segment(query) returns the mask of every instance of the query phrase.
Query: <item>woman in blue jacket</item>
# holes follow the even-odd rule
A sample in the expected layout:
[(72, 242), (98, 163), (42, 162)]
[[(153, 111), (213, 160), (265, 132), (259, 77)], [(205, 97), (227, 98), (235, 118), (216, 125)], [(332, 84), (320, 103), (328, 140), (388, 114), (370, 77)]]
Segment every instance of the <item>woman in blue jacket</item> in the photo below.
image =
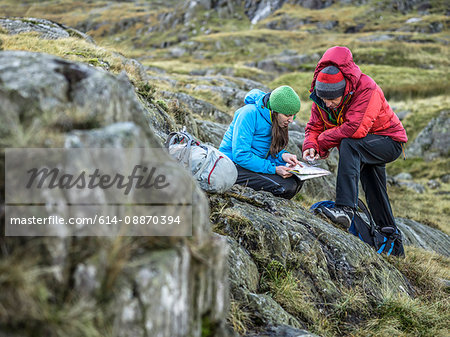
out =
[(290, 199), (300, 190), (303, 182), (291, 174), (286, 164), (300, 164), (296, 156), (285, 151), (288, 141), (288, 126), (293, 120), (300, 109), (300, 98), (290, 86), (280, 86), (270, 93), (265, 93), (257, 89), (251, 90), (246, 96), (244, 101), (246, 105), (236, 111), (233, 119), (224, 136), (219, 149), (235, 163), (238, 170), (238, 177), (236, 183), (242, 185), (250, 187), (256, 190), (266, 190), (277, 196)]

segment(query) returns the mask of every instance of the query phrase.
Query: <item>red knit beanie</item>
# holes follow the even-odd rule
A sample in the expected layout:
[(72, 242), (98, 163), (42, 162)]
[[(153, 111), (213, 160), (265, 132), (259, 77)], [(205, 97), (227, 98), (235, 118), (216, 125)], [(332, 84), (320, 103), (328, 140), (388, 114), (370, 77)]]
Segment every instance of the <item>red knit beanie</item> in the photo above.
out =
[(317, 77), (315, 87), (316, 93), (320, 98), (327, 99), (334, 99), (343, 96), (345, 89), (346, 81), (341, 71), (337, 67), (333, 66), (328, 66), (320, 71)]

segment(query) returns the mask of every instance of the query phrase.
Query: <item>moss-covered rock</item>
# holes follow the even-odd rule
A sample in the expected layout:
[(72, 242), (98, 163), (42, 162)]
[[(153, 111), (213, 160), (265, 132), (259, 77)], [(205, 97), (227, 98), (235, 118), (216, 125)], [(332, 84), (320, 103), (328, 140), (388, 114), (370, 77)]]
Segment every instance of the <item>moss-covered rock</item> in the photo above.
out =
[(78, 30), (59, 23), (44, 19), (38, 18), (0, 18), (0, 25), (4, 30), (10, 34), (17, 34), (29, 32), (37, 32), (40, 36), (40, 38), (47, 39), (55, 39), (66, 38), (71, 36), (83, 39), (93, 44), (93, 39), (88, 35)]
[(432, 119), (429, 123), (417, 136), (407, 149), (407, 154), (412, 157), (422, 157), (428, 161), (441, 157), (448, 157), (450, 150), (450, 111), (446, 110), (441, 112), (437, 118)]
[[(226, 247), (224, 239), (212, 236), (209, 220), (209, 208), (204, 194), (194, 185), (188, 198), (192, 204), (192, 237), (98, 237), (94, 236), (80, 237), (1, 237), (1, 295), (2, 311), (0, 327), (9, 334), (59, 336), (63, 335), (78, 336), (202, 336), (205, 321), (212, 334), (226, 335), (225, 322), (228, 305)], [(125, 75), (115, 76), (105, 71), (83, 64), (70, 62), (47, 54), (0, 51), (0, 138), (4, 147), (42, 147), (113, 148), (118, 155), (128, 148), (147, 148), (150, 157), (160, 158), (165, 170), (194, 184), (187, 172), (166, 154), (158, 150), (167, 131), (151, 117), (159, 114), (149, 105), (143, 105), (136, 95), (134, 88)], [(82, 194), (68, 192), (57, 201), (67, 207), (70, 195), (76, 204), (85, 200)], [(97, 204), (109, 199), (103, 195), (98, 194)], [(2, 213), (2, 229), (6, 219)]]
[[(236, 186), (222, 197), (217, 196), (213, 198), (213, 219), (216, 231), (226, 234), (238, 242), (242, 248), (231, 246), (235, 256), (243, 249), (248, 251), (261, 276), (257, 292), (267, 292), (286, 310), (304, 324), (311, 323), (319, 316), (333, 313), (334, 304), (346, 296), (346, 289), (360, 289), (372, 302), (382, 300), (385, 287), (408, 296), (413, 295), (413, 290), (402, 274), (367, 245), (357, 238), (316, 217), (294, 202), (274, 197), (268, 192), (255, 192), (251, 189)], [(237, 298), (242, 298), (242, 294), (248, 291), (248, 285), (241, 282), (240, 289), (236, 287), (239, 283), (235, 282), (232, 293)], [(237, 259), (231, 261), (230, 269), (237, 268), (233, 273), (237, 273), (240, 268)], [(355, 311), (351, 315), (357, 317), (351, 319), (364, 319), (364, 313)], [(252, 323), (256, 326), (265, 325), (258, 320)], [(318, 303), (329, 303), (325, 307)]]

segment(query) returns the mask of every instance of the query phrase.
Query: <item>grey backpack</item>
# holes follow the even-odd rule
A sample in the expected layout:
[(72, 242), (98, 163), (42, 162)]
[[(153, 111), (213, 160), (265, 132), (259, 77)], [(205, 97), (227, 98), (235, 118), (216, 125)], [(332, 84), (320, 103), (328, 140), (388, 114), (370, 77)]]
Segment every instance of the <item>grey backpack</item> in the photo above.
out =
[(236, 181), (238, 173), (235, 164), (228, 157), (212, 146), (201, 143), (195, 140), (193, 136), (183, 131), (170, 133), (165, 145), (172, 157), (173, 157), (189, 170), (200, 185), (203, 190), (210, 192), (216, 192), (221, 193), (226, 191), (231, 188)]

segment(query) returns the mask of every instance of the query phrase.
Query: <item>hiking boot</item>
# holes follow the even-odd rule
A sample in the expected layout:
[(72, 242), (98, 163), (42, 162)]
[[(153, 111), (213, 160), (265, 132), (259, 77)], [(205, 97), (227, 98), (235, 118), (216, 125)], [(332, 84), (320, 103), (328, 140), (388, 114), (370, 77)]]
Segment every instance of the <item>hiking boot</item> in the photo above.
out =
[(336, 206), (333, 208), (323, 207), (322, 209), (322, 213), (326, 216), (333, 222), (342, 226), (347, 229), (350, 227), (354, 214), (354, 212), (352, 208), (347, 206)]

